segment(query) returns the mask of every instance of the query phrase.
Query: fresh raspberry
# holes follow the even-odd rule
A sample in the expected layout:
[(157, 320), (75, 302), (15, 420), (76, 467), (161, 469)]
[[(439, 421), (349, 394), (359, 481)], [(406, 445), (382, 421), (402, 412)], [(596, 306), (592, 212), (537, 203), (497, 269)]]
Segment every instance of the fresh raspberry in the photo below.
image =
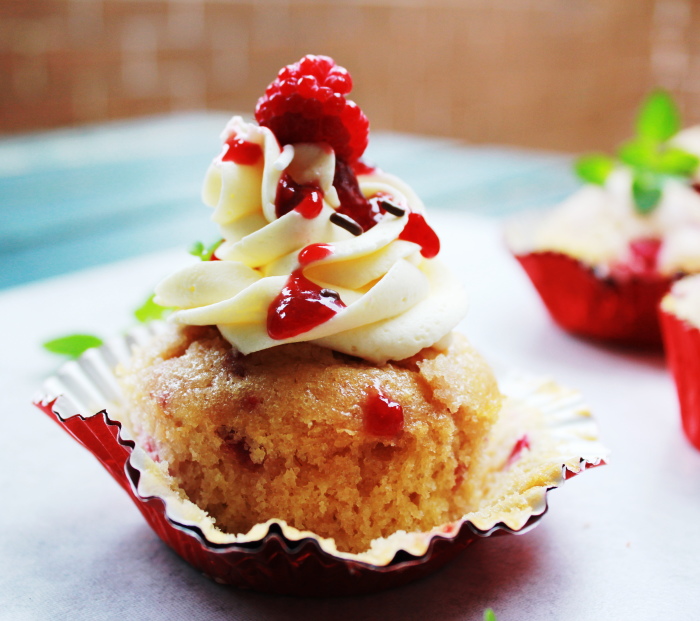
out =
[(259, 100), (256, 107), (255, 117), (259, 124), (270, 129), (282, 145), (300, 142), (327, 142), (334, 150), (337, 157), (353, 164), (360, 158), (368, 143), (369, 122), (357, 104), (345, 97), (352, 89), (352, 79), (346, 69), (337, 65), (330, 57), (307, 55), (298, 62), (284, 67)]

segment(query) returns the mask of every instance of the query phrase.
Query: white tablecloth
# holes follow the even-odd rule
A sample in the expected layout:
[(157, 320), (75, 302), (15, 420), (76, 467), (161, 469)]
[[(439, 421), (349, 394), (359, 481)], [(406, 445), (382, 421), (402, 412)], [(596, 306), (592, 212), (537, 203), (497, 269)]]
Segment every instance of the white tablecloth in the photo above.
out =
[(168, 251), (8, 290), (0, 294), (0, 324), (3, 334), (0, 358), (0, 488), (0, 619), (140, 619), (155, 620), (258, 619), (481, 619), (485, 607), (493, 607), (500, 621), (545, 620), (700, 619), (700, 529), (700, 456), (682, 437), (673, 385), (660, 355), (641, 355), (601, 347), (566, 336), (552, 324), (517, 263), (503, 250), (498, 221), (438, 212), (431, 217), (443, 240), (442, 257), (457, 269), (471, 294), (471, 311), (461, 328), (487, 357), (506, 365), (549, 376), (584, 393), (599, 423), (603, 440), (612, 451), (611, 465), (585, 472), (549, 495), (550, 510), (535, 530), (524, 535), (478, 541), (445, 569), (422, 581), (376, 595), (328, 600), (297, 599), (245, 592), (210, 582), (174, 554), (152, 533), (126, 495), (91, 456), (29, 402), (43, 380), (58, 364), (39, 344), (50, 337), (81, 330), (108, 336), (130, 326), (130, 311), (142, 301), (159, 278), (189, 259), (182, 251)]

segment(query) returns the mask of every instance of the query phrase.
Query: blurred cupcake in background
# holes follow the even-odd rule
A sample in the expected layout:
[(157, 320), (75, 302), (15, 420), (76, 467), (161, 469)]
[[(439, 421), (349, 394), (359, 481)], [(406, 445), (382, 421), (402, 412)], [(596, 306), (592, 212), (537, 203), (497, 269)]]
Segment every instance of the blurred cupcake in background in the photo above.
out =
[(661, 321), (668, 362), (676, 383), (684, 432), (689, 440), (696, 448), (700, 449), (700, 273), (685, 278), (675, 283), (669, 293), (664, 297), (661, 307)]
[(667, 92), (656, 91), (645, 100), (637, 117), (635, 137), (621, 146), (615, 158), (600, 154), (583, 156), (576, 161), (575, 170), (585, 185), (551, 212), (519, 218), (511, 222), (507, 230), (508, 245), (529, 276), (554, 320), (567, 331), (585, 337), (626, 346), (661, 347), (661, 336), (657, 310), (660, 301), (674, 282), (683, 276), (700, 272), (700, 189), (698, 171), (700, 148), (700, 126), (679, 132), (680, 120), (677, 108)]

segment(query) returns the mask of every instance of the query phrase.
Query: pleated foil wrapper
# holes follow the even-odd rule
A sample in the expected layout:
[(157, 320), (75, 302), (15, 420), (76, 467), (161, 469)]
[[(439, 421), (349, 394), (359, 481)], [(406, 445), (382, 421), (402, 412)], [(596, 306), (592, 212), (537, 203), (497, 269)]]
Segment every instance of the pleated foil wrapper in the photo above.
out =
[(315, 597), (369, 593), (401, 585), (421, 577), (441, 567), (474, 541), (499, 536), (525, 533), (537, 524), (547, 510), (547, 493), (583, 470), (606, 463), (608, 452), (599, 442), (596, 425), (580, 395), (547, 379), (512, 373), (500, 374), (499, 385), (507, 399), (483, 449), (471, 468), (470, 480), (481, 485), (475, 510), (459, 519), (424, 532), (400, 532), (375, 540), (369, 550), (356, 555), (337, 550), (333, 540), (294, 528), (277, 518), (255, 525), (248, 533), (228, 534), (218, 529), (210, 516), (187, 499), (161, 463), (156, 463), (134, 440), (122, 413), (125, 406), (114, 371), (118, 363), (128, 361), (133, 344), (144, 344), (162, 328), (158, 323), (137, 329), (64, 365), (55, 376), (47, 380), (34, 403), (96, 457), (129, 495), (155, 533), (187, 562), (219, 583), (266, 592)]
[(700, 330), (686, 321), (680, 318), (672, 312), (662, 309), (660, 315), (667, 361), (675, 381), (679, 401), (682, 425), (685, 435), (694, 447), (700, 451)]
[(632, 276), (622, 279), (609, 276), (598, 275), (594, 269), (567, 255), (555, 252), (535, 252), (515, 256), (529, 277), (555, 322), (568, 332), (584, 337), (625, 346), (661, 349), (662, 341), (657, 309), (662, 298), (669, 290), (674, 279), (661, 276)]
[(596, 268), (564, 253), (551, 251), (534, 251), (533, 246), (535, 231), (542, 217), (539, 212), (520, 214), (509, 222), (505, 231), (506, 244), (530, 279), (552, 318), (561, 328), (577, 336), (626, 347), (661, 350), (663, 345), (658, 310), (661, 300), (681, 274), (672, 277), (654, 273), (612, 275), (605, 267)]

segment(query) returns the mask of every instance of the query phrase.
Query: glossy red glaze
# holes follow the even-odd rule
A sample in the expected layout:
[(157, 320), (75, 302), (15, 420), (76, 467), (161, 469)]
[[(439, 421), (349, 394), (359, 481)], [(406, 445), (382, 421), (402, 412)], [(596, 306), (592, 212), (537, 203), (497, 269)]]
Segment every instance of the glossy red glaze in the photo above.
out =
[(539, 252), (515, 256), (530, 278), (552, 317), (563, 329), (578, 335), (621, 345), (661, 348), (661, 335), (657, 311), (660, 301), (669, 289), (674, 279), (657, 274), (637, 275), (621, 278), (601, 278), (589, 267), (567, 255), (554, 252)]
[(440, 242), (438, 236), (434, 231), (427, 223), (421, 214), (414, 213), (410, 213), (408, 217), (408, 221), (401, 234), (399, 235), (399, 239), (416, 243), (421, 246), (421, 254), (426, 258), (433, 258), (439, 253), (440, 247)]
[(367, 390), (367, 398), (363, 406), (363, 417), (365, 430), (369, 433), (373, 435), (385, 437), (393, 437), (403, 430), (404, 422), (404, 416), (402, 406), (391, 398), (381, 390), (375, 387), (372, 387)]
[(360, 189), (355, 173), (350, 165), (341, 160), (336, 160), (336, 166), (333, 184), (337, 192), (341, 204), (337, 212), (347, 216), (354, 220), (365, 232), (375, 226), (383, 215), (376, 202), (372, 202), (365, 198)]
[(249, 142), (237, 137), (231, 137), (225, 144), (227, 148), (222, 157), (222, 161), (231, 161), (240, 165), (254, 165), (262, 158), (263, 154), (262, 147), (258, 144)]
[(345, 306), (336, 292), (328, 289), (323, 289), (305, 277), (300, 269), (296, 269), (290, 276), (285, 286), (269, 306), (267, 318), (267, 332), (272, 339), (281, 340), (292, 338), (306, 332), (330, 319)]
[(333, 246), (329, 244), (317, 243), (306, 246), (300, 251), (298, 257), (298, 262), (302, 267), (314, 262), (324, 259), (332, 255), (334, 251)]
[(293, 210), (297, 210), (304, 218), (311, 219), (317, 217), (321, 212), (323, 205), (323, 193), (320, 188), (314, 185), (303, 185), (297, 184), (289, 175), (283, 174), (278, 185), (275, 202), (275, 210), (277, 218), (279, 218)]
[(523, 450), (530, 449), (530, 442), (527, 433), (517, 440), (506, 462), (505, 468), (508, 468), (514, 464), (520, 457)]
[(357, 160), (359, 161), (354, 162), (352, 166), (355, 175), (370, 174), (376, 171), (378, 168), (361, 160)]
[(615, 265), (612, 269), (613, 277), (620, 278), (627, 278), (633, 276), (640, 276), (652, 277), (657, 274), (658, 257), (662, 242), (658, 239), (652, 238), (643, 238), (632, 241), (629, 246), (629, 255), (626, 262)]
[(661, 310), (660, 315), (667, 360), (675, 381), (679, 401), (682, 424), (685, 435), (695, 448), (700, 449), (700, 330), (680, 319), (675, 315)]

